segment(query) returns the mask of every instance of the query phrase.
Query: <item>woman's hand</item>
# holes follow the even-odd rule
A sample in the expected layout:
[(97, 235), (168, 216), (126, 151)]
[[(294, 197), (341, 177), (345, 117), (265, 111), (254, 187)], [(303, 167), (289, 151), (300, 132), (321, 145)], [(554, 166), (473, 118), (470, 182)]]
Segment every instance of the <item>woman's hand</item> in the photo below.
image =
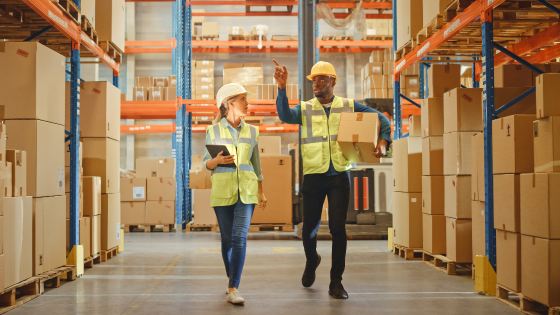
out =
[(235, 163), (235, 155), (223, 156), (223, 151), (221, 151), (216, 157), (208, 161), (206, 165), (208, 169), (214, 169), (220, 164), (228, 164)]
[(267, 200), (263, 192), (262, 187), (262, 182), (261, 180), (258, 184), (259, 188), (258, 189), (258, 206), (262, 208), (263, 211), (266, 208)]

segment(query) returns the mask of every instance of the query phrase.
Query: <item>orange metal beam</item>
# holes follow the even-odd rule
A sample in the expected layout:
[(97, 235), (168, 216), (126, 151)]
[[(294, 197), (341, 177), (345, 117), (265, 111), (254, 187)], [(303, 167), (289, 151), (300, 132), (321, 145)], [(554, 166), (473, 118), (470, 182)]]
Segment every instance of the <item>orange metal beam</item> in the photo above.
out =
[(138, 47), (159, 47), (174, 48), (176, 47), (176, 43), (175, 39), (171, 39), (173, 40), (157, 41), (125, 41), (125, 48)]
[(121, 125), (121, 133), (172, 133), (176, 130), (175, 129), (173, 125)]
[(483, 12), (496, 7), (504, 2), (506, 0), (494, 0), (492, 1), (475, 1), (472, 4), (443, 27), (405, 56), (399, 60), (395, 62), (394, 80), (398, 82), (400, 73), (412, 65), (416, 63), (435, 49), (436, 49), (467, 27), (474, 21), (480, 17)]
[(528, 62), (533, 64), (538, 63), (545, 63), (557, 58), (560, 58), (560, 44), (555, 44), (557, 45), (552, 46), (540, 51), (539, 52), (528, 57), (524, 59)]

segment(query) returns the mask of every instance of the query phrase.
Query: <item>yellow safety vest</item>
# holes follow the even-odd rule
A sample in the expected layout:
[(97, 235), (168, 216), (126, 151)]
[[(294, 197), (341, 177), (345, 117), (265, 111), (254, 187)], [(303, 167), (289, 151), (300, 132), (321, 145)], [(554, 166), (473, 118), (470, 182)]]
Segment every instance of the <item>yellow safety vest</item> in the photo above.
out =
[(233, 138), (227, 126), (220, 122), (208, 127), (207, 131), (212, 144), (219, 145), (225, 145), (230, 153), (235, 156), (235, 160), (236, 168), (230, 167), (217, 166), (212, 172), (211, 179), (212, 184), (211, 199), (211, 207), (234, 205), (238, 200), (238, 191), (242, 202), (245, 204), (258, 204), (258, 178), (250, 161), (252, 156), (253, 148), (258, 144), (259, 128), (245, 123), (239, 135), (238, 143), (237, 147), (235, 147)]
[(340, 172), (345, 171), (351, 168), (350, 162), (344, 157), (337, 141), (341, 112), (354, 112), (354, 100), (335, 96), (331, 106), (329, 118), (327, 118), (324, 108), (317, 98), (306, 102), (301, 102), (302, 125), (301, 146), (303, 161), (303, 170), (304, 174), (321, 174), (327, 172), (330, 164), (331, 159), (335, 169)]

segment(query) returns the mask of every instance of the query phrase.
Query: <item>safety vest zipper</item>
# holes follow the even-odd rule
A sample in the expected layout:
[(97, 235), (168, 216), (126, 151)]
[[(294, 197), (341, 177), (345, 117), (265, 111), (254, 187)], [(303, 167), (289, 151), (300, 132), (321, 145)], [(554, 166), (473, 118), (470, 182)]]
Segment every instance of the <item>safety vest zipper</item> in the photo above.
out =
[[(329, 149), (329, 166), (330, 168), (330, 163), (332, 160), (332, 155), (330, 141), (330, 137), (331, 137), (330, 133), (330, 129), (329, 122), (330, 116), (331, 115), (327, 116), (327, 141)], [(323, 109), (326, 116), (326, 111), (323, 107)]]

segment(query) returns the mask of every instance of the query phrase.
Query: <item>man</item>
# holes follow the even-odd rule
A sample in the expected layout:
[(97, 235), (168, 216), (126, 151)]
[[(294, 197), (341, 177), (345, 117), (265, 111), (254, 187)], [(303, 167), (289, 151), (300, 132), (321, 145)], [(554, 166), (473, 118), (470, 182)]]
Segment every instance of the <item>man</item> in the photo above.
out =
[(350, 194), (350, 163), (344, 158), (336, 140), (341, 112), (371, 112), (379, 114), (380, 124), (380, 137), (374, 156), (383, 157), (390, 140), (391, 127), (388, 118), (381, 113), (356, 101), (334, 96), (333, 92), (337, 79), (334, 67), (329, 63), (321, 61), (314, 65), (308, 78), (313, 84), (314, 99), (300, 104), (290, 110), (285, 88), (288, 76), (288, 72), (285, 66), (281, 67), (274, 59), (275, 66), (275, 78), (278, 84), (278, 96), (276, 102), (279, 117), (284, 123), (302, 125), (301, 147), (304, 177), (302, 190), (303, 198), (303, 243), (307, 261), (302, 280), (303, 287), (309, 287), (315, 282), (315, 272), (321, 261), (321, 257), (317, 252), (317, 233), (320, 226), (322, 207), (326, 196), (328, 196), (329, 208), (329, 227), (332, 238), (332, 257), (331, 280), (328, 294), (337, 299), (347, 299), (348, 295), (341, 282), (344, 270), (347, 244), (346, 230), (345, 226)]

